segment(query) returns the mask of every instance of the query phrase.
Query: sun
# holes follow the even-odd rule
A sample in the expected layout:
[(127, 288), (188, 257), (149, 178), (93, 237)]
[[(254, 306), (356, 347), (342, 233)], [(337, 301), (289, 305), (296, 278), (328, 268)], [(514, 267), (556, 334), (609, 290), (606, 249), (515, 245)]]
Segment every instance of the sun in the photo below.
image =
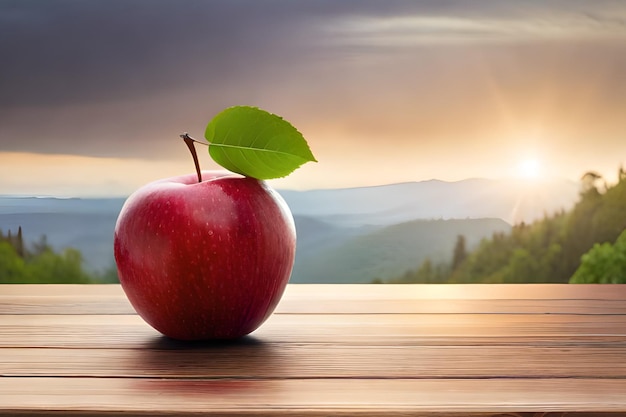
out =
[(532, 180), (540, 178), (542, 174), (542, 169), (541, 164), (539, 160), (535, 158), (529, 158), (521, 161), (518, 166), (518, 175), (520, 178)]

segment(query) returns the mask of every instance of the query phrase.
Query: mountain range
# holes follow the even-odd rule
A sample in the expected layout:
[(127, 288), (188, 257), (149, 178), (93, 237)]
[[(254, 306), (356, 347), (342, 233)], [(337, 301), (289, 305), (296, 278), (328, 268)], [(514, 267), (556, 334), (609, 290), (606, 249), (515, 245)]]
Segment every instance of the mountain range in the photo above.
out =
[[(435, 180), (370, 187), (300, 191), (286, 190), (279, 191), (290, 207), (295, 219), (298, 236), (298, 246), (292, 282), (369, 282), (377, 278), (389, 278), (415, 268), (428, 256), (436, 262), (450, 258), (458, 235), (464, 235), (469, 248), (496, 232), (507, 232), (513, 223), (530, 222), (552, 212), (571, 208), (578, 198), (578, 187), (574, 182), (560, 181), (538, 183), (479, 179), (470, 179), (456, 182), (447, 182)], [(99, 270), (114, 266), (112, 250), (113, 230), (117, 216), (125, 198), (96, 199), (0, 196), (0, 229), (6, 232), (22, 226), (25, 240), (31, 244), (45, 235), (48, 243), (56, 249), (75, 247), (82, 251), (88, 269)]]
[(436, 180), (402, 183), (379, 186), (342, 189), (325, 189), (305, 191), (286, 190), (281, 192), (294, 214), (314, 217), (333, 224), (344, 225), (358, 225), (365, 224), (388, 225), (419, 219), (501, 218), (508, 223), (530, 222), (550, 213), (573, 206), (578, 197), (579, 187), (575, 182), (564, 180), (542, 181), (512, 180), (468, 179), (455, 182), (448, 182)]

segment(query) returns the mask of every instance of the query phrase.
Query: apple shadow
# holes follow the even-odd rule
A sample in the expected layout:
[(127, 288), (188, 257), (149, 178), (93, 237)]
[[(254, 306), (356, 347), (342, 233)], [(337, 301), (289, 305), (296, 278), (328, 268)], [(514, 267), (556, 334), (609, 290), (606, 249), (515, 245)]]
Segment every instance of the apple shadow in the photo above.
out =
[(235, 340), (186, 342), (174, 340), (164, 336), (158, 336), (146, 342), (142, 348), (134, 350), (133, 356), (129, 362), (128, 372), (133, 375), (135, 387), (185, 395), (227, 393), (235, 391), (260, 391), (264, 385), (260, 381), (286, 378), (290, 372), (294, 373), (293, 360), (285, 349), (277, 344), (265, 341), (254, 336), (246, 336)]
[(143, 347), (145, 349), (170, 350), (186, 351), (200, 349), (211, 350), (231, 347), (252, 346), (261, 346), (267, 343), (252, 335), (248, 335), (234, 339), (217, 340), (195, 341), (184, 341), (173, 339), (163, 335), (159, 335), (146, 343)]

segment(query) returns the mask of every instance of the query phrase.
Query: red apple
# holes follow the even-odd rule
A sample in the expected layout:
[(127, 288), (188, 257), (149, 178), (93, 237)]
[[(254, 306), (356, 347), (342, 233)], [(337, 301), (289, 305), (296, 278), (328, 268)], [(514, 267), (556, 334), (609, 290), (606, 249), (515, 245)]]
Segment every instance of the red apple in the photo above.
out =
[(224, 171), (204, 171), (201, 183), (194, 174), (155, 181), (137, 190), (126, 201), (117, 220), (114, 239), (114, 252), (121, 284), (129, 300), (139, 315), (158, 331), (171, 338), (184, 340), (223, 339), (237, 338), (252, 332), (270, 316), (281, 298), (291, 273), (295, 256), (296, 234), (292, 215), (282, 197), (265, 182)]

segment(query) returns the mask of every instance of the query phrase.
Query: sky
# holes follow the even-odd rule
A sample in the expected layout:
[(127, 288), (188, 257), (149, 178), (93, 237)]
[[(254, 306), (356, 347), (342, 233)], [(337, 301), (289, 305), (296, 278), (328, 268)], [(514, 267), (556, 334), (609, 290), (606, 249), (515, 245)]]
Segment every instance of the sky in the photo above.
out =
[[(612, 181), (626, 158), (626, 1), (589, 0), (457, 0), (409, 1), (385, 0), (0, 0), (0, 194), (79, 196), (125, 196), (148, 181), (193, 172), (193, 163), (179, 135), (186, 131), (200, 140), (210, 119), (222, 109), (235, 105), (254, 105), (284, 117), (303, 133), (319, 163), (308, 163), (288, 177), (270, 182), (277, 188), (300, 189), (351, 187), (433, 179), (455, 181), (467, 178), (556, 177), (577, 180), (587, 171), (595, 171)], [(217, 168), (203, 149), (199, 151), (203, 169)]]

